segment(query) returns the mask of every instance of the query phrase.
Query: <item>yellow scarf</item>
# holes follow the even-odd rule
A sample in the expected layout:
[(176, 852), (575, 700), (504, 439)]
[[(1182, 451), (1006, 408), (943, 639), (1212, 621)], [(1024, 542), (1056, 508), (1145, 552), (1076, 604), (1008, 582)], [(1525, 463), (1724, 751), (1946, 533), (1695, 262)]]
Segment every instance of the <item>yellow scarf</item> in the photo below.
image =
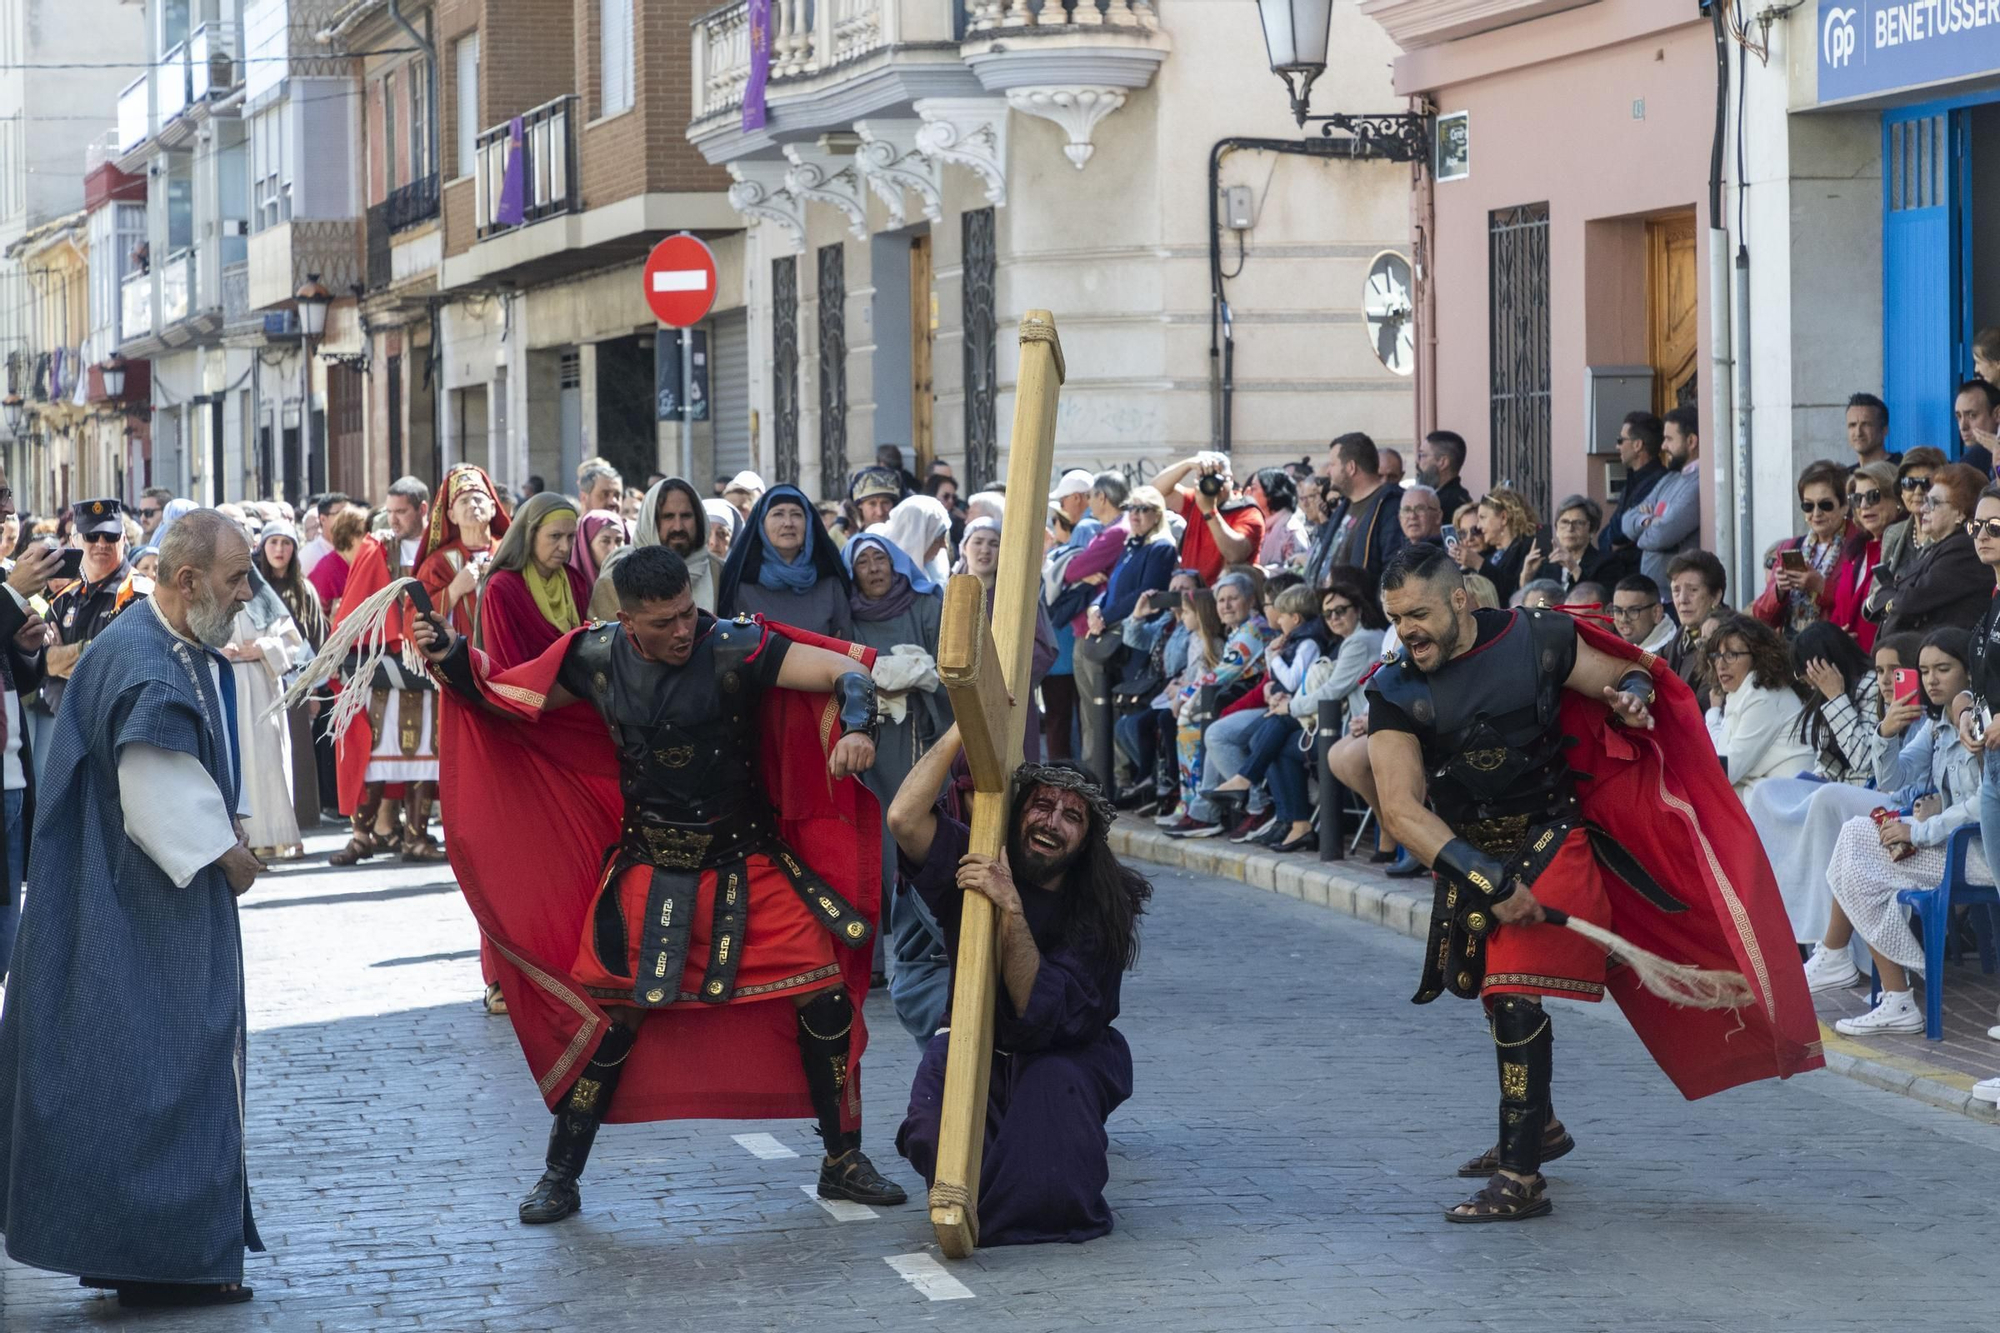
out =
[(549, 575), (543, 576), (532, 558), (520, 572), (540, 613), (561, 633), (579, 627), (580, 619), (565, 566), (559, 566)]

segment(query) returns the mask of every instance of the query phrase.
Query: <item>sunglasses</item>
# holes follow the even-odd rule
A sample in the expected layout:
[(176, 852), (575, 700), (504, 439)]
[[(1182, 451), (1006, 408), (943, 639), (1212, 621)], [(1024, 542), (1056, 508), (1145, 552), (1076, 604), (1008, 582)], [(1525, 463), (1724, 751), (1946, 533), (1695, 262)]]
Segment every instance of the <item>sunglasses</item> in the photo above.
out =
[(1340, 618), (1354, 613), (1357, 608), (1351, 603), (1329, 604), (1325, 609), (1325, 614), (1331, 618)]
[(114, 544), (123, 540), (122, 535), (98, 533), (84, 534), (83, 540), (89, 544)]
[(153, 518), (159, 516), (162, 511), (159, 507), (141, 507), (138, 512), (142, 518)]
[(1856, 506), (1863, 506), (1879, 504), (1884, 498), (1885, 493), (1879, 489), (1865, 491), (1855, 491), (1850, 493), (1850, 503)]
[(1840, 508), (1840, 503), (1832, 499), (1822, 499), (1817, 501), (1807, 500), (1802, 500), (1800, 506), (1801, 512), (1806, 515), (1812, 515), (1816, 513), (1831, 513)]
[(1900, 489), (1907, 492), (1926, 489), (1930, 483), (1928, 475), (1919, 475), (1913, 474), (1902, 478), (1898, 482)]
[(1973, 520), (1965, 525), (1966, 532), (1975, 538), (1983, 538), (1991, 540), (2000, 540), (2000, 519), (1989, 519), (1984, 521)]

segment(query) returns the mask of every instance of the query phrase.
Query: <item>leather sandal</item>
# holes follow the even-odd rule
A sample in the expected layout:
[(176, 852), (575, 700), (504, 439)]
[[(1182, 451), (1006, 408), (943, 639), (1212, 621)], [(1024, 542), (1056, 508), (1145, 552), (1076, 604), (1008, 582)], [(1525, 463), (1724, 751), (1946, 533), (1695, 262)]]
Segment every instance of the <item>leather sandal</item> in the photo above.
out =
[[(1567, 1155), (1576, 1147), (1576, 1142), (1560, 1121), (1552, 1120), (1544, 1130), (1540, 1161), (1545, 1164)], [(1500, 1169), (1498, 1145), (1464, 1163), (1457, 1170), (1457, 1175), (1464, 1178), (1488, 1178)]]
[(506, 1016), (509, 1010), (498, 982), (488, 984), (485, 989), (483, 999), (484, 1012), (490, 1016)]
[(354, 831), (346, 848), (328, 855), (329, 864), (337, 866), (351, 866), (381, 852), (383, 848), (379, 839), (372, 831)]
[(881, 1175), (867, 1156), (856, 1146), (838, 1157), (823, 1160), (817, 1187), (819, 1198), (842, 1199), (863, 1204), (898, 1205), (907, 1202), (907, 1195), (901, 1186)]
[[(1446, 1210), (1446, 1220), (1455, 1223), (1479, 1223), (1524, 1220), (1549, 1214), (1553, 1209), (1553, 1204), (1546, 1194), (1546, 1182), (1539, 1174), (1525, 1183), (1496, 1172), (1481, 1190), (1462, 1203)], [(1461, 1207), (1472, 1211), (1459, 1212)]]
[(448, 859), (446, 850), (426, 834), (412, 836), (406, 829), (400, 852), (402, 861), (409, 863), (440, 863)]

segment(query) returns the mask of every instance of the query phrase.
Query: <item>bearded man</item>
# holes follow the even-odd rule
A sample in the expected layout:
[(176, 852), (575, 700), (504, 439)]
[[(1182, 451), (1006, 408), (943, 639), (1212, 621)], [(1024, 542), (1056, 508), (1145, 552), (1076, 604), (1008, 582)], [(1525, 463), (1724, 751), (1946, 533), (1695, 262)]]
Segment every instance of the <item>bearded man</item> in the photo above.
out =
[[(1115, 1028), (1122, 975), (1137, 959), (1138, 923), (1153, 890), (1147, 879), (1116, 861), (1107, 844), (1113, 808), (1078, 768), (1025, 764), (1015, 771), (1008, 844), (1000, 860), (969, 854), (969, 826), (939, 814), (934, 804), (960, 746), (955, 726), (919, 761), (893, 801), (887, 822), (901, 852), (902, 872), (941, 924), (954, 969), (964, 893), (979, 892), (996, 907), (1000, 974), (978, 1211), (981, 1246), (1086, 1241), (1111, 1232), (1113, 1215), (1102, 1191), (1109, 1177), (1106, 1121), (1131, 1094), (1133, 1066), (1127, 1042)], [(896, 1146), (930, 1185), (934, 1179), (950, 1033), (949, 1014), (923, 1055)]]
[[(1437, 888), (1418, 1004), (1444, 993), (1483, 1000), (1497, 1052), (1501, 1090), (1498, 1144), (1460, 1168), (1460, 1175), (1489, 1178), (1483, 1189), (1446, 1213), (1451, 1222), (1501, 1222), (1541, 1216), (1553, 1208), (1539, 1167), (1575, 1147), (1551, 1108), (1552, 1034), (1542, 995), (1597, 1001), (1609, 990), (1664, 1071), (1690, 1100), (1756, 1079), (1787, 1076), (1822, 1065), (1817, 1024), (1786, 914), (1756, 833), (1716, 761), (1694, 696), (1666, 663), (1588, 622), (1551, 610), (1477, 610), (1459, 571), (1438, 547), (1414, 544), (1393, 555), (1383, 572), (1382, 603), (1402, 646), (1368, 679), (1368, 757), (1384, 828), (1435, 874)], [(1751, 1001), (1736, 1009), (1678, 1007), (1642, 987), (1632, 967), (1608, 968), (1606, 952), (1549, 912), (1605, 928), (1646, 950), (1699, 968), (1741, 973)]]
[(243, 801), (233, 670), (217, 649), (230, 642), (238, 607), (252, 598), (250, 551), (239, 526), (211, 508), (180, 517), (162, 543), (154, 593), (111, 623), (77, 665), (57, 721), (40, 791), (42, 834), (33, 847), (28, 891), (0, 1035), (0, 1226), (13, 1259), (117, 1289), (124, 1305), (216, 1305), (250, 1298), (241, 1282), (245, 1249), (263, 1249), (249, 1210), (243, 1124), (245, 1025), (242, 953), (236, 902), (262, 868), (240, 834)]

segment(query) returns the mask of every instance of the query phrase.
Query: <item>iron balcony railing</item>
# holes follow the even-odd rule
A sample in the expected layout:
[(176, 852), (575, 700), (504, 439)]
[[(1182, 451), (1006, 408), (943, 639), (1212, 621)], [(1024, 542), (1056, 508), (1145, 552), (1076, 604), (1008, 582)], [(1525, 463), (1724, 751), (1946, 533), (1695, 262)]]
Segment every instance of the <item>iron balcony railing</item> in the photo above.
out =
[(384, 206), (387, 225), (391, 232), (404, 230), (436, 217), (439, 211), (439, 177), (434, 173), (402, 186), (389, 193)]
[(390, 206), (387, 202), (370, 206), (366, 212), (366, 286), (369, 291), (379, 291), (387, 288), (393, 280), (393, 228), (390, 223)]
[(480, 239), (582, 208), (577, 181), (576, 124), (579, 98), (569, 93), (482, 132), (476, 139), (476, 232)]

